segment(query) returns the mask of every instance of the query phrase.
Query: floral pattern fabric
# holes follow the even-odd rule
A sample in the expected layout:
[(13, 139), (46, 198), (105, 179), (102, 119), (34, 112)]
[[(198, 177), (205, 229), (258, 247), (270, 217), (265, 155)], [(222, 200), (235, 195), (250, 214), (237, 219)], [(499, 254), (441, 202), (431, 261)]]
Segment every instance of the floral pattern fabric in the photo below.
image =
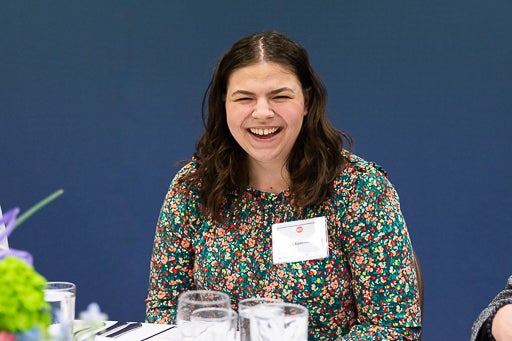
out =
[[(162, 207), (157, 225), (150, 270), (149, 291), (146, 303), (147, 321), (157, 323), (174, 323), (177, 301), (181, 292), (196, 289), (218, 290), (229, 294), (234, 308), (241, 299), (252, 297), (273, 297), (305, 306), (309, 312), (309, 336), (311, 340), (390, 340), (415, 340), (420, 330), (421, 311), (412, 249), (406, 225), (400, 209), (398, 196), (381, 168), (354, 155), (350, 155), (348, 164), (334, 183), (334, 189), (324, 203), (318, 206), (299, 209), (294, 206), (292, 195), (287, 191), (277, 194), (262, 192), (248, 187), (243, 193), (228, 198), (224, 213), (225, 221), (221, 224), (200, 213), (199, 184), (182, 181), (184, 175), (195, 170), (195, 161), (183, 167), (173, 180)], [(271, 227), (275, 223), (311, 218), (326, 216), (329, 239), (329, 257), (321, 259), (283, 264), (273, 264)]]

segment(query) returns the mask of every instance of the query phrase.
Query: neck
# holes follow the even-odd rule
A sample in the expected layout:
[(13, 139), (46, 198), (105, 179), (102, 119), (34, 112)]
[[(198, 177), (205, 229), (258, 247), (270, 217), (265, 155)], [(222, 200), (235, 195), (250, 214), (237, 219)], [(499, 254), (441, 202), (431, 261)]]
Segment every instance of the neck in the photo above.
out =
[(275, 167), (271, 167), (268, 165), (256, 164), (251, 164), (250, 169), (250, 181), (249, 185), (253, 188), (265, 192), (280, 193), (288, 189), (290, 184), (289, 178), (289, 174), (285, 166)]

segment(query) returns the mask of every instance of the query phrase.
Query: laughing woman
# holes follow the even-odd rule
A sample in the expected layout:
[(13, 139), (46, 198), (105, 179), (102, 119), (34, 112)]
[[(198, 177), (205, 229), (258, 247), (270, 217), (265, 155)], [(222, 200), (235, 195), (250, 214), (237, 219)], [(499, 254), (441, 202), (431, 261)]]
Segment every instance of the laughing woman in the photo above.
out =
[[(415, 272), (412, 246), (400, 207), (398, 195), (380, 167), (349, 152), (350, 137), (332, 126), (326, 115), (326, 90), (311, 66), (305, 49), (280, 33), (267, 32), (253, 34), (238, 41), (224, 55), (216, 66), (203, 106), (204, 133), (197, 144), (195, 156), (174, 177), (162, 207), (157, 225), (150, 271), (149, 291), (146, 303), (148, 322), (174, 323), (178, 295), (186, 290), (207, 289), (229, 293), (234, 309), (240, 300), (250, 297), (273, 297), (305, 306), (309, 311), (309, 337), (313, 340), (415, 340), (421, 332), (421, 312), (417, 277)], [(280, 244), (272, 228), (275, 224), (289, 222), (300, 224), (312, 218), (322, 218), (314, 220), (312, 237), (305, 241), (313, 246), (325, 244), (329, 246), (311, 253), (300, 247), (301, 243)]]

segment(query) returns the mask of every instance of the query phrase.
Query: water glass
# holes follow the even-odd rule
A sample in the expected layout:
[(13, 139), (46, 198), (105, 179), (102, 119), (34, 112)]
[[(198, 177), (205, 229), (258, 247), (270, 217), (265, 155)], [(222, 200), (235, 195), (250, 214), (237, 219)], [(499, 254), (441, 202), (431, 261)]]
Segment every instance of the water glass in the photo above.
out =
[(239, 324), (240, 340), (243, 341), (251, 341), (250, 319), (253, 308), (259, 305), (265, 304), (270, 305), (280, 303), (282, 303), (282, 301), (278, 299), (268, 298), (250, 298), (242, 300), (238, 304)]
[(48, 282), (44, 293), (45, 301), (49, 304), (51, 311), (51, 320), (50, 333), (53, 335), (64, 334), (68, 334), (72, 333), (75, 314), (76, 284), (68, 282)]
[(264, 304), (256, 306), (252, 311), (250, 321), (250, 325), (251, 341), (279, 341), (283, 340), (292, 341), (307, 341), (308, 337), (308, 312), (306, 308), (297, 304), (287, 303), (280, 303), (276, 304)]
[(195, 334), (195, 341), (225, 341), (230, 332), (232, 320), (231, 317), (231, 311), (224, 308), (201, 308), (191, 312), (190, 322), (190, 326), (193, 330)]
[(238, 314), (235, 310), (231, 309), (230, 308), (231, 315), (231, 319), (229, 332), (228, 333), (226, 339), (227, 340), (239, 341), (239, 318)]
[[(199, 340), (202, 333), (210, 334), (220, 329), (227, 328), (231, 325), (231, 302), (229, 296), (222, 292), (206, 290), (195, 290), (185, 292), (181, 294), (178, 300), (178, 304), (176, 320), (183, 341), (194, 340)], [(210, 309), (216, 308), (212, 310), (202, 310), (203, 313), (195, 311), (202, 309)], [(209, 336), (209, 340), (216, 340), (213, 336)], [(221, 336), (225, 339), (226, 333)], [(211, 328), (213, 324), (217, 327)]]

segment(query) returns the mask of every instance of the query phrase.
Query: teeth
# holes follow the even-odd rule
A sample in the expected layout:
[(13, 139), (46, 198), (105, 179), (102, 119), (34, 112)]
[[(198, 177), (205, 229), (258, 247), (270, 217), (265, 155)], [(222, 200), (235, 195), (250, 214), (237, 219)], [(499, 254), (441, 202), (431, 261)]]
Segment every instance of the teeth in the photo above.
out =
[(275, 133), (278, 129), (279, 128), (262, 129), (250, 128), (251, 133), (262, 136), (264, 136)]

